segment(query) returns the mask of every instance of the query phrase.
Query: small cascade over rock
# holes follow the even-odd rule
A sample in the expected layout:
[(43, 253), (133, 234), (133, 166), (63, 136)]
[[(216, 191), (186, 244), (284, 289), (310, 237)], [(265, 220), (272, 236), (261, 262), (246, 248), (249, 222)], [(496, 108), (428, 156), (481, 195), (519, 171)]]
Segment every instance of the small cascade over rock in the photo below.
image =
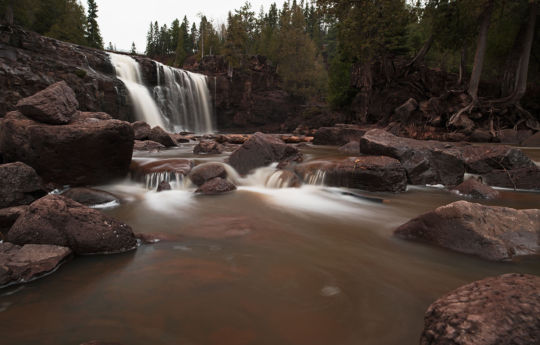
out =
[(154, 95), (162, 112), (175, 131), (186, 131), (198, 133), (210, 133), (215, 130), (213, 109), (206, 76), (201, 74), (194, 73), (164, 65), (156, 61), (157, 69), (158, 85), (154, 89)]

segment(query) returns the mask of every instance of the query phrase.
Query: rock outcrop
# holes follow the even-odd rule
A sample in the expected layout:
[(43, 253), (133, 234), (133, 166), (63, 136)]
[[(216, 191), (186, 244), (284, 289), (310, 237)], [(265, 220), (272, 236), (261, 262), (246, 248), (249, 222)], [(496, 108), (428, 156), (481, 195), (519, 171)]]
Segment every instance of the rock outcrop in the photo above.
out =
[(47, 244), (68, 247), (76, 254), (104, 254), (124, 252), (135, 249), (137, 244), (134, 234), (129, 226), (103, 214), (98, 211), (85, 206), (70, 199), (59, 195), (49, 195), (32, 203), (24, 214), (19, 217), (8, 233), (7, 241), (18, 245), (33, 244)]
[(294, 161), (299, 161), (302, 159), (301, 154), (296, 147), (286, 144), (281, 140), (273, 136), (257, 132), (248, 140), (232, 153), (229, 159), (229, 164), (235, 168), (241, 174), (246, 174), (250, 171), (256, 168), (266, 166), (273, 162)]
[(49, 273), (57, 268), (72, 252), (69, 248), (60, 246), (50, 245), (27, 244), (21, 247), (10, 243), (0, 243), (0, 287), (18, 283), (25, 283), (31, 281)]
[(475, 255), (491, 260), (508, 260), (519, 256), (536, 255), (540, 254), (540, 209), (520, 210), (504, 207), (489, 206), (463, 201), (458, 201), (421, 215), (402, 225), (395, 230), (395, 235), (401, 238), (419, 240), (464, 253)]
[(40, 178), (32, 167), (20, 162), (14, 162), (16, 163), (0, 164), (0, 208), (29, 204), (46, 194)]
[(540, 277), (532, 275), (516, 274), (506, 274), (496, 277), (488, 278), (468, 284), (457, 289), (440, 298), (431, 305), (425, 313), (424, 328), (420, 341), (420, 345), (483, 345), (540, 344), (540, 285)]

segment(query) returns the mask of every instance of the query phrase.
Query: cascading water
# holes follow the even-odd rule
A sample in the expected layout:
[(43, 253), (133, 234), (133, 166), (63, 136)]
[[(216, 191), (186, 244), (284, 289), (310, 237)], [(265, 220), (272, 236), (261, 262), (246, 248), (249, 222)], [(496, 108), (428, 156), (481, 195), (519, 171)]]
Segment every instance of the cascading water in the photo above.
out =
[(147, 88), (143, 83), (139, 63), (131, 57), (126, 55), (109, 53), (110, 58), (116, 72), (117, 77), (124, 83), (129, 93), (130, 98), (133, 104), (137, 119), (145, 121), (152, 127), (159, 126), (163, 128), (167, 128), (164, 123), (162, 116), (158, 107), (152, 96)]
[(157, 126), (174, 131), (186, 131), (198, 133), (210, 133), (215, 130), (214, 119), (214, 114), (211, 102), (211, 97), (206, 76), (170, 67), (155, 61), (157, 68), (157, 85), (152, 89), (153, 93), (144, 85), (139, 63), (130, 56), (118, 54), (109, 53), (111, 62), (115, 68), (117, 77), (124, 82), (131, 98), (137, 118), (146, 122), (152, 126)]
[(198, 133), (210, 133), (214, 131), (214, 126), (213, 111), (207, 79), (205, 75), (194, 73), (164, 65), (156, 61), (157, 68), (158, 84), (154, 89), (154, 95), (162, 112), (168, 119), (176, 131), (188, 131)]

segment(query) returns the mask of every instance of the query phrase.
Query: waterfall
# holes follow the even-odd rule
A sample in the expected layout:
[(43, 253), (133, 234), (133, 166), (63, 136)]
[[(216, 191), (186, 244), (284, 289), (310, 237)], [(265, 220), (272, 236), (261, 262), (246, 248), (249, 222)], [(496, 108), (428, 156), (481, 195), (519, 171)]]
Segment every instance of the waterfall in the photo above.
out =
[(130, 56), (118, 54), (109, 53), (110, 59), (115, 69), (117, 77), (124, 83), (127, 89), (134, 108), (137, 120), (142, 120), (148, 123), (151, 127), (158, 126), (163, 128), (167, 128), (164, 123), (162, 116), (158, 107), (152, 96), (147, 88), (143, 83), (139, 63)]
[(162, 112), (168, 119), (176, 131), (186, 131), (198, 133), (210, 133), (214, 131), (214, 126), (213, 111), (207, 78), (205, 75), (194, 73), (164, 65), (156, 61), (157, 68), (158, 84), (154, 89), (154, 95)]
[(155, 61), (157, 68), (157, 85), (151, 90), (144, 85), (140, 66), (138, 62), (130, 56), (118, 54), (108, 53), (116, 72), (117, 77), (125, 84), (134, 107), (135, 113), (138, 120), (142, 120), (152, 126), (159, 126), (170, 131), (186, 131), (198, 133), (210, 133), (215, 130), (214, 113), (211, 103), (211, 98), (206, 76), (167, 66)]

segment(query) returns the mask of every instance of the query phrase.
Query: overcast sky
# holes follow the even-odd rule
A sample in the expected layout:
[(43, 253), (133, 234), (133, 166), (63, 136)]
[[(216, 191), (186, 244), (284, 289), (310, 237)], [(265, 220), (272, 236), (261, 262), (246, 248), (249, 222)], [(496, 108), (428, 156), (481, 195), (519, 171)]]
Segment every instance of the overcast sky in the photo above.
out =
[[(132, 42), (135, 42), (138, 51), (143, 52), (146, 46), (146, 35), (151, 21), (157, 20), (160, 26), (164, 24), (169, 25), (177, 17), (180, 21), (186, 14), (191, 25), (195, 20), (199, 23), (198, 13), (204, 13), (210, 21), (214, 19), (214, 23), (222, 23), (226, 21), (228, 11), (240, 8), (246, 0), (193, 0), (189, 1), (181, 0), (96, 0), (98, 7), (98, 22), (106, 48), (111, 41), (118, 50), (130, 50)], [(266, 12), (271, 3), (275, 2), (281, 7), (282, 0), (253, 0), (249, 1), (257, 15), (262, 4)], [(81, 0), (82, 4), (86, 6), (86, 0)]]

